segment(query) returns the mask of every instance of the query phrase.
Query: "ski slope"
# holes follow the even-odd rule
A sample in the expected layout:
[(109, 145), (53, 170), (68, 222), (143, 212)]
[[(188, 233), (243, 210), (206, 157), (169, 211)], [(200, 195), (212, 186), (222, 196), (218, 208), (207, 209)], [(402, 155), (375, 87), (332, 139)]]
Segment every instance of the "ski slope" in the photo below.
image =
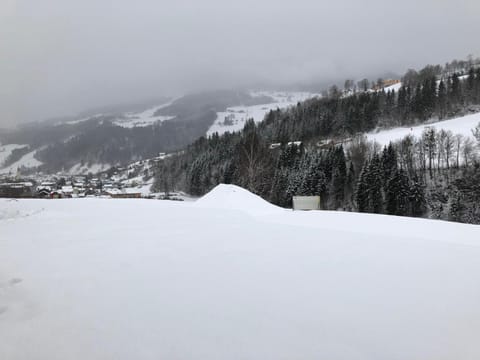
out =
[(251, 106), (236, 106), (228, 108), (225, 112), (217, 112), (217, 118), (214, 123), (207, 132), (207, 135), (211, 135), (216, 132), (220, 135), (226, 132), (232, 132), (241, 130), (248, 119), (253, 119), (256, 123), (261, 122), (264, 118), (271, 110), (284, 109), (295, 105), (299, 102), (301, 102), (311, 98), (321, 96), (317, 94), (305, 92), (282, 92), (257, 91), (249, 93), (254, 97), (263, 96), (270, 96), (274, 101), (268, 104), (255, 105)]
[[(42, 162), (36, 159), (35, 156), (37, 150), (34, 150), (22, 156), (19, 160), (12, 164), (8, 166), (0, 168), (0, 174), (6, 174), (10, 173), (15, 174), (19, 168), (25, 167), (26, 168), (33, 168), (42, 165)], [(13, 150), (15, 145), (9, 148)], [(12, 145), (6, 145), (7, 147)], [(22, 145), (17, 147), (23, 147)], [(0, 162), (0, 166), (1, 164), (3, 162)]]
[(69, 169), (67, 173), (73, 175), (83, 175), (91, 173), (94, 174), (99, 173), (99, 172), (108, 170), (113, 165), (107, 164), (98, 163), (90, 164), (85, 164), (77, 163)]
[(456, 118), (412, 127), (396, 128), (369, 133), (366, 136), (369, 141), (374, 141), (383, 146), (396, 141), (401, 140), (408, 135), (411, 135), (420, 138), (425, 128), (430, 127), (434, 128), (437, 130), (443, 129), (447, 131), (452, 131), (453, 134), (460, 134), (464, 136), (473, 138), (472, 130), (478, 125), (480, 124), (480, 113), (474, 114)]
[(221, 186), (197, 203), (139, 200), (86, 199), (0, 201), (0, 359), (18, 360), (193, 359), (343, 359), (353, 360), (390, 359), (433, 360), (480, 359), (478, 336), (480, 332), (480, 227), (436, 221), (338, 212), (294, 212), (269, 205), (256, 196), (234, 186)]
[(12, 153), (15, 149), (17, 149), (25, 147), (27, 145), (11, 144), (0, 145), (0, 168), (2, 167), (4, 163), (7, 159)]
[(113, 123), (118, 126), (124, 127), (125, 128), (144, 127), (153, 125), (154, 123), (161, 122), (175, 118), (175, 116), (155, 116), (156, 112), (161, 109), (171, 105), (175, 100), (173, 100), (163, 104), (159, 105), (146, 110), (141, 112), (131, 112), (117, 118)]
[[(172, 119), (175, 116), (156, 116), (154, 115), (156, 111), (172, 104), (174, 100), (161, 104), (152, 107), (143, 111), (135, 112), (128, 112), (121, 114), (115, 115), (115, 119), (111, 122), (118, 126), (126, 128), (143, 127), (150, 126), (157, 122), (160, 122)], [(58, 122), (57, 125), (66, 124), (72, 125), (87, 121), (96, 119), (100, 119), (105, 116), (110, 116), (115, 114), (109, 113), (101, 113), (73, 120), (65, 121)]]

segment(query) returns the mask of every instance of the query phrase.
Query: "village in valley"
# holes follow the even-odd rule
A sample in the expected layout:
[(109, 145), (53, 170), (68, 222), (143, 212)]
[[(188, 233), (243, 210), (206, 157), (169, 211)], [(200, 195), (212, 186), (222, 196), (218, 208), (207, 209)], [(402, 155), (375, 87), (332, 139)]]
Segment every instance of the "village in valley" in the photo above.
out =
[(152, 187), (154, 179), (156, 164), (168, 155), (161, 153), (155, 158), (136, 162), (124, 167), (113, 167), (105, 171), (94, 174), (90, 172), (86, 174), (50, 174), (38, 173), (26, 175), (22, 173), (22, 169), (18, 169), (16, 174), (0, 174), (0, 198), (30, 198), (53, 199), (97, 197), (120, 199), (133, 198), (139, 198), (183, 201), (188, 198), (183, 192), (152, 192)]
[[(182, 191), (177, 191), (163, 183), (159, 192), (154, 190), (154, 184), (156, 173), (161, 167), (163, 160), (178, 153), (161, 153), (154, 158), (137, 161), (125, 166), (114, 166), (99, 172), (92, 171), (77, 174), (70, 172), (49, 174), (38, 171), (34, 172), (32, 168), (18, 167), (15, 173), (11, 172), (0, 174), (0, 198), (22, 198), (59, 199), (97, 197), (119, 199), (150, 199), (182, 201), (196, 199)], [(350, 143), (352, 138), (339, 139), (335, 138), (318, 141), (314, 146), (320, 149), (326, 149)], [(291, 141), (286, 144), (287, 147), (304, 147), (303, 141)], [(268, 148), (272, 151), (279, 151), (282, 143), (271, 143)]]

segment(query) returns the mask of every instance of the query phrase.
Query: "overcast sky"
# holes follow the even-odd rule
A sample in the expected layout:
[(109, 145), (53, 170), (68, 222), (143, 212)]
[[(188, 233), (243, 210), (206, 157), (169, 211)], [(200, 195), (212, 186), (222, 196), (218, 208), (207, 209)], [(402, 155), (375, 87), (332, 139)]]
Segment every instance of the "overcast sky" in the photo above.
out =
[(245, 0), (239, 1), (215, 0), (0, 0), (0, 126), (8, 126), (23, 121), (73, 114), (91, 107), (126, 102), (202, 89), (224, 88), (271, 82), (284, 83), (348, 77), (379, 73), (390, 70), (399, 72), (428, 63), (443, 63), (453, 58), (464, 58), (469, 54), (480, 55), (480, 45), (478, 41), (480, 5), (479, 0), (396, 0), (328, 0)]

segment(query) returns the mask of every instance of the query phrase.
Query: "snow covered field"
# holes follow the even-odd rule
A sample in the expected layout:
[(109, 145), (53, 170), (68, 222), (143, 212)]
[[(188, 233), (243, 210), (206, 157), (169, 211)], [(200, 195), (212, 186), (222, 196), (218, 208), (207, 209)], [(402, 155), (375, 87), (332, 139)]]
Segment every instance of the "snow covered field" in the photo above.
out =
[(161, 105), (153, 107), (144, 111), (136, 113), (128, 113), (123, 117), (119, 118), (113, 122), (116, 125), (127, 128), (142, 127), (150, 126), (157, 122), (161, 122), (172, 119), (176, 116), (155, 116), (155, 112), (161, 109), (171, 105), (175, 100), (170, 101)]
[(383, 359), (480, 359), (480, 227), (436, 221), (334, 212), (294, 212), (275, 207), (242, 189), (232, 186), (221, 186), (196, 203), (138, 200), (83, 199), (61, 200), (0, 200), (0, 359), (16, 360), (113, 359)]
[(262, 121), (267, 113), (278, 108), (281, 109), (285, 109), (298, 103), (320, 95), (306, 92), (278, 92), (258, 91), (256, 92), (251, 92), (251, 96), (269, 96), (275, 101), (268, 104), (249, 106), (237, 106), (228, 108), (226, 112), (217, 112), (217, 119), (207, 132), (207, 135), (211, 135), (216, 132), (220, 134), (220, 135), (228, 131), (231, 132), (242, 130), (247, 119), (253, 119), (257, 123)]
[[(129, 112), (122, 114), (118, 115), (113, 122), (116, 125), (127, 128), (142, 127), (150, 126), (157, 122), (165, 121), (173, 118), (175, 116), (156, 116), (154, 115), (156, 111), (172, 104), (174, 100), (161, 104), (152, 107), (143, 111), (137, 112)], [(111, 115), (113, 115), (109, 113), (99, 113), (91, 116), (83, 117), (79, 119), (62, 122), (57, 123), (57, 125), (64, 124), (69, 124), (71, 125), (86, 121), (95, 119)]]
[(78, 163), (72, 167), (68, 170), (68, 173), (73, 175), (80, 174), (86, 174), (90, 173), (95, 174), (99, 172), (108, 170), (112, 165), (108, 164), (99, 164), (101, 163), (93, 164), (84, 164)]
[(366, 134), (369, 141), (375, 141), (382, 145), (388, 145), (388, 143), (403, 139), (406, 135), (411, 135), (419, 138), (426, 127), (432, 127), (438, 130), (443, 129), (452, 131), (453, 134), (461, 134), (467, 137), (473, 138), (472, 130), (480, 123), (480, 113), (474, 114), (456, 118), (412, 127), (400, 128), (395, 128)]
[(0, 145), (0, 166), (1, 167), (7, 158), (12, 154), (13, 150), (21, 148), (22, 148), (26, 145), (10, 144)]
[(34, 157), (37, 151), (37, 150), (32, 151), (24, 155), (18, 160), (14, 163), (6, 167), (2, 167), (3, 163), (10, 155), (14, 149), (22, 148), (27, 145), (8, 144), (10, 145), (6, 145), (0, 146), (0, 174), (16, 173), (18, 168), (23, 167), (29, 168), (36, 167), (42, 165), (42, 163)]

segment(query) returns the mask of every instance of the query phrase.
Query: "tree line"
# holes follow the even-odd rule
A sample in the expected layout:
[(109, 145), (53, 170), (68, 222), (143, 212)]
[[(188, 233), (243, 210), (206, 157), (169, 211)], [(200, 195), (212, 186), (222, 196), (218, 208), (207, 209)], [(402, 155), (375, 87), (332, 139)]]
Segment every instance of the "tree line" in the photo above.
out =
[[(474, 180), (479, 178), (478, 161), (476, 154), (477, 144), (472, 138), (428, 127), (419, 139), (410, 136), (382, 148), (378, 144), (368, 143), (361, 134), (375, 128), (423, 123), (431, 119), (442, 119), (473, 111), (480, 102), (480, 69), (472, 67), (466, 75), (455, 73), (438, 78), (438, 69), (427, 67), (415, 74), (407, 72), (399, 91), (364, 91), (347, 96), (332, 94), (326, 97), (308, 100), (288, 109), (271, 111), (260, 124), (255, 124), (253, 120), (248, 121), (242, 131), (200, 138), (181, 152), (163, 161), (158, 167), (154, 187), (159, 191), (175, 188), (197, 196), (203, 195), (219, 183), (237, 184), (280, 206), (290, 207), (292, 195), (321, 195), (322, 208), (399, 215), (428, 217), (480, 223), (480, 216), (475, 200), (479, 193)], [(479, 128), (475, 133), (480, 143)]]

